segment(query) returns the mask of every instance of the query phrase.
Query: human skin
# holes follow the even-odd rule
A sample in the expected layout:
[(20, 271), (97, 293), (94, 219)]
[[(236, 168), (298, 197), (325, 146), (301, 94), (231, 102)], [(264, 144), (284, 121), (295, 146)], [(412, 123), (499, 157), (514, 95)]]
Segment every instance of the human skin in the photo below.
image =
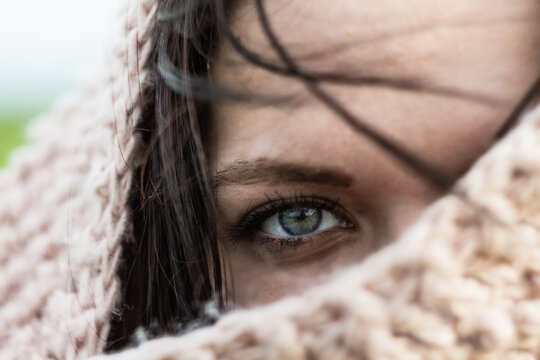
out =
[[(251, 306), (269, 302), (299, 291), (344, 266), (361, 262), (367, 255), (398, 238), (426, 207), (441, 195), (440, 191), (365, 137), (360, 135), (323, 103), (312, 96), (301, 81), (274, 74), (247, 62), (224, 41), (218, 50), (211, 71), (213, 81), (224, 86), (258, 94), (283, 95), (295, 100), (289, 103), (252, 104), (220, 101), (214, 105), (209, 147), (211, 167), (217, 178), (215, 194), (218, 206), (218, 238), (222, 246), (228, 274), (228, 289), (236, 306)], [(386, 87), (329, 85), (321, 86), (357, 117), (451, 176), (462, 174), (492, 143), (494, 134), (540, 72), (540, 3), (535, 0), (402, 0), (333, 0), (269, 0), (265, 2), (270, 22), (278, 38), (303, 70), (419, 80), (430, 87), (453, 89), (463, 94), (473, 94), (489, 101), (484, 103), (473, 97), (440, 96), (430, 92), (405, 91)], [(332, 226), (300, 237), (269, 234), (263, 223), (254, 231), (234, 231), (250, 210), (269, 202), (285, 199), (290, 209), (315, 208), (320, 201), (306, 205), (304, 197), (328, 200)], [(244, 45), (265, 57), (279, 61), (266, 39), (251, 1), (241, 3), (231, 14), (230, 20), (233, 31)], [(302, 200), (302, 204), (294, 205), (294, 199)]]

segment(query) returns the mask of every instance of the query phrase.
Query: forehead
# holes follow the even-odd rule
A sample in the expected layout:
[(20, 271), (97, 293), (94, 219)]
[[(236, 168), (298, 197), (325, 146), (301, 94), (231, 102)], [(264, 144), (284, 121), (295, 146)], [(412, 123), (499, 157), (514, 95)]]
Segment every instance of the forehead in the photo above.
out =
[[(464, 149), (459, 147), (460, 141), (467, 144), (497, 118), (500, 122), (538, 74), (540, 23), (540, 4), (535, 0), (500, 1), (484, 0), (336, 0), (266, 0), (267, 17), (281, 43), (305, 72), (318, 71), (419, 80), (434, 86), (455, 89), (492, 98), (498, 105), (488, 107), (458, 100), (372, 87), (324, 86), (353, 112), (398, 141), (406, 141), (414, 150), (437, 155), (434, 146), (443, 146), (440, 157), (463, 155)], [(213, 137), (213, 160), (220, 162), (262, 157), (287, 158), (297, 161), (314, 161), (310, 154), (319, 153), (318, 161), (338, 161), (352, 157), (351, 148), (364, 155), (373, 151), (370, 144), (361, 142), (334, 114), (310, 97), (300, 81), (271, 73), (246, 61), (225, 41), (218, 52), (212, 75), (217, 82), (249, 92), (259, 93), (300, 95), (303, 105), (295, 109), (273, 106), (248, 106), (240, 104), (217, 104)], [(254, 52), (279, 64), (280, 60), (263, 32), (252, 1), (241, 2), (230, 16), (230, 24), (239, 41)], [(336, 152), (335, 138), (340, 138), (342, 153)]]
[[(357, 73), (372, 73), (407, 76), (419, 75), (439, 78), (438, 69), (442, 66), (451, 71), (453, 66), (467, 64), (471, 72), (485, 66), (487, 60), (504, 55), (509, 51), (506, 47), (512, 39), (513, 52), (521, 51), (523, 57), (530, 55), (538, 39), (530, 36), (532, 30), (537, 29), (540, 18), (540, 7), (537, 0), (498, 1), (486, 0), (402, 0), (340, 0), (336, 1), (318, 0), (265, 0), (264, 2), (268, 19), (281, 42), (305, 70), (345, 70)], [(271, 59), (278, 60), (264, 33), (254, 8), (254, 1), (240, 1), (230, 19), (231, 26), (240, 41), (255, 52)], [(226, 45), (222, 54), (226, 57), (238, 60), (234, 51)], [(479, 52), (478, 43), (487, 44)]]

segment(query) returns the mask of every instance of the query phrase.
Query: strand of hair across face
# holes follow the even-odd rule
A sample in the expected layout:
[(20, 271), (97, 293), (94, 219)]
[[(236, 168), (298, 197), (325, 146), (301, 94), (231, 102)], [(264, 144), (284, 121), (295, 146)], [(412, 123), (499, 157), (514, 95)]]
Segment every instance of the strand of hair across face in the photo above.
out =
[(531, 87), (512, 111), (506, 120), (500, 128), (497, 133), (495, 137), (496, 140), (501, 138), (507, 134), (517, 123), (523, 114), (530, 105), (533, 100), (537, 97), (540, 92), (540, 75)]
[(408, 78), (377, 76), (354, 75), (329, 72), (316, 72), (308, 73), (302, 72), (296, 67), (287, 66), (285, 67), (280, 66), (252, 51), (240, 43), (236, 38), (227, 21), (224, 0), (215, 0), (218, 26), (227, 40), (239, 54), (251, 63), (266, 70), (283, 76), (292, 77), (300, 77), (311, 82), (338, 84), (352, 86), (369, 86), (386, 87), (399, 90), (426, 93), (433, 95), (449, 97), (473, 102), (487, 106), (497, 106), (497, 100), (491, 97), (476, 93), (472, 93), (464, 90), (439, 86), (433, 86), (414, 79)]
[(317, 81), (301, 72), (292, 58), (278, 40), (270, 25), (263, 5), (262, 0), (255, 0), (256, 4), (257, 13), (263, 29), (267, 38), (278, 55), (290, 71), (302, 79), (310, 92), (324, 103), (357, 131), (363, 134), (373, 141), (381, 148), (385, 151), (390, 153), (399, 159), (410, 168), (427, 180), (438, 189), (446, 192), (451, 188), (455, 181), (453, 177), (445, 174), (434, 166), (421, 159), (403, 147), (385, 137), (374, 129), (370, 127), (357, 117), (352, 114), (334, 98), (320, 88)]

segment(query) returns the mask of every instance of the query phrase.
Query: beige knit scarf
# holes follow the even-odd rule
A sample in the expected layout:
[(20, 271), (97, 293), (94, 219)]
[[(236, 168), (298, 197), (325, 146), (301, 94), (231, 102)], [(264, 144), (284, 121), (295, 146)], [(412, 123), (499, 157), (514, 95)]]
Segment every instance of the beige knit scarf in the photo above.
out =
[(122, 234), (130, 229), (125, 203), (131, 183), (131, 168), (139, 158), (130, 120), (137, 117), (139, 109), (134, 107), (144, 75), (141, 67), (149, 49), (150, 30), (155, 12), (155, 0), (143, 0), (130, 4), (114, 55), (77, 97), (63, 99), (49, 115), (35, 121), (29, 133), (33, 143), (17, 152), (0, 176), (0, 359), (83, 359), (96, 355), (98, 360), (143, 359), (519, 359), (540, 359), (540, 108), (531, 112), (516, 130), (484, 156), (462, 180), (454, 193), (435, 203), (399, 241), (370, 256), (366, 261), (335, 276), (331, 281), (300, 296), (286, 299), (265, 307), (227, 314), (216, 325), (183, 336), (153, 340), (115, 355), (101, 355), (109, 329), (109, 319), (119, 296), (120, 285), (116, 276)]

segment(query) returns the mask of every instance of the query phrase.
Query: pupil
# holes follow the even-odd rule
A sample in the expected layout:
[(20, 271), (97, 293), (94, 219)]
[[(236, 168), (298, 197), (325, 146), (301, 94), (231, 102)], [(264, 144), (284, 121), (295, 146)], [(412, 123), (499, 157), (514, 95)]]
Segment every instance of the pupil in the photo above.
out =
[(294, 236), (304, 235), (316, 231), (320, 224), (322, 217), (322, 213), (320, 209), (306, 208), (302, 208), (298, 209), (294, 209), (283, 211), (279, 213), (279, 223), (288, 234)]

